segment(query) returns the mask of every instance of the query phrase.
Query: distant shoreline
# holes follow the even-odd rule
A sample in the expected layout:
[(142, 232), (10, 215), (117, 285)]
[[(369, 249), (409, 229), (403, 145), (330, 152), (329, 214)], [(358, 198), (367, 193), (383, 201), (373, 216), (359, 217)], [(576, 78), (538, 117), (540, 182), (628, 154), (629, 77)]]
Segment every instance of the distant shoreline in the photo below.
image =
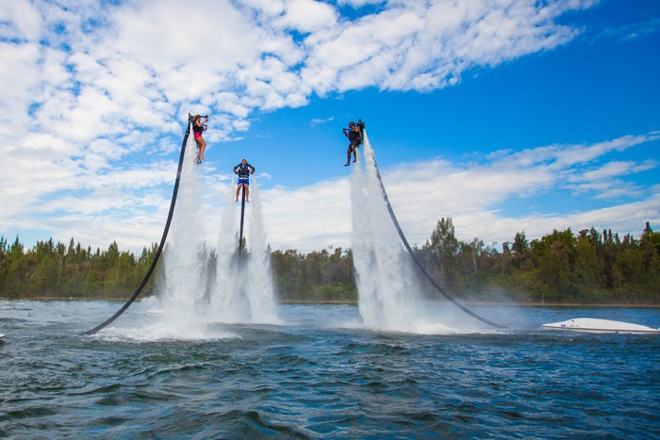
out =
[[(631, 308), (660, 309), (660, 304), (588, 304), (566, 303), (540, 303), (536, 302), (532, 303), (494, 302), (466, 302), (461, 304), (472, 306), (496, 306), (519, 307), (544, 307), (567, 308)], [(44, 297), (18, 298), (14, 298), (0, 297), (0, 300), (13, 301), (96, 301), (125, 302), (129, 298), (117, 298), (73, 297), (67, 298), (42, 296)], [(316, 305), (358, 305), (358, 301), (316, 301), (294, 300), (282, 300), (277, 302), (281, 304)], [(140, 298), (136, 301), (144, 300), (146, 298)]]
[[(551, 303), (524, 303), (502, 302), (461, 302), (461, 304), (472, 306), (508, 306), (531, 307), (560, 307), (573, 308), (582, 307), (605, 308), (660, 308), (660, 304), (601, 304)], [(357, 301), (306, 301), (285, 300), (281, 301), (277, 301), (281, 304), (308, 304), (312, 305), (316, 304), (339, 305), (357, 305)]]

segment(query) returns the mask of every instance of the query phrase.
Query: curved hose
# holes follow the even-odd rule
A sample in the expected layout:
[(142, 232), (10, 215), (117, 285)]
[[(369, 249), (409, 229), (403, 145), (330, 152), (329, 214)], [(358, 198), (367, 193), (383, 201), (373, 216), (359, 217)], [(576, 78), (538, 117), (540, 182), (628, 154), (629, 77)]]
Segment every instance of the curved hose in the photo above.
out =
[(456, 299), (444, 291), (438, 283), (434, 280), (415, 255), (404, 234), (395, 215), (386, 192), (385, 188), (376, 163), (375, 156), (372, 156), (373, 164), (379, 181), (383, 196), (387, 206), (388, 211), (396, 229), (406, 249), (421, 272), (442, 295), (454, 304), (460, 309), (469, 315), (487, 324), (497, 328), (506, 329), (506, 327), (493, 322), (483, 317), (472, 311), (463, 305)]
[(190, 132), (190, 114), (187, 129), (183, 140), (174, 188), (171, 203), (167, 220), (156, 254), (145, 276), (140, 285), (129, 299), (115, 314), (105, 321), (97, 326), (83, 333), (83, 335), (91, 335), (104, 328), (124, 313), (140, 294), (150, 278), (162, 253), (172, 220), (177, 197), (180, 180), (187, 142)]

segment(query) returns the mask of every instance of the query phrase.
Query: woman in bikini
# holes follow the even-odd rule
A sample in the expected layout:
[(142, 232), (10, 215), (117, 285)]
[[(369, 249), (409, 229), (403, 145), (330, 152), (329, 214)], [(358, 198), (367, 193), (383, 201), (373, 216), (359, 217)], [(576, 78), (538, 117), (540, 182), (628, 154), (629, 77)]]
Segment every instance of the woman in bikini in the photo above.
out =
[(205, 160), (204, 153), (206, 146), (206, 144), (202, 134), (205, 129), (205, 125), (208, 120), (208, 116), (206, 116), (202, 122), (202, 117), (199, 115), (195, 115), (193, 119), (193, 128), (194, 138), (198, 148), (197, 158), (200, 163)]

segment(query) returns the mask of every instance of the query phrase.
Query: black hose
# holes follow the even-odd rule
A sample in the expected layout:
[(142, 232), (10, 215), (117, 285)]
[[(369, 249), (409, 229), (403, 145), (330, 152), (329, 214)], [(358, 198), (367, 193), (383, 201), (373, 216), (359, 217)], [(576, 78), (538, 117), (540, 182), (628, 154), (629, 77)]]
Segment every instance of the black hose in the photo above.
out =
[(242, 255), (243, 247), (243, 239), (244, 217), (245, 205), (246, 201), (245, 184), (243, 184), (241, 188), (242, 195), (241, 204), (241, 208), (239, 236), (238, 249), (239, 263), (240, 265), (240, 260)]
[(91, 335), (104, 328), (124, 313), (140, 294), (153, 273), (163, 250), (172, 220), (177, 197), (180, 180), (187, 142), (190, 133), (191, 121), (191, 115), (189, 115), (188, 125), (185, 134), (182, 145), (175, 183), (171, 203), (167, 220), (158, 249), (150, 267), (140, 285), (129, 299), (115, 314), (105, 321), (92, 329), (82, 333), (85, 335)]
[(413, 250), (409, 244), (401, 228), (391, 205), (376, 163), (375, 156), (372, 157), (373, 162), (385, 202), (386, 202), (388, 211), (396, 229), (406, 249), (418, 268), (422, 273), (441, 294), (463, 311), (469, 315), (485, 323), (497, 328), (506, 329), (506, 327), (493, 322), (483, 317), (472, 311), (463, 305), (456, 299), (443, 290), (438, 283), (434, 280), (415, 255)]

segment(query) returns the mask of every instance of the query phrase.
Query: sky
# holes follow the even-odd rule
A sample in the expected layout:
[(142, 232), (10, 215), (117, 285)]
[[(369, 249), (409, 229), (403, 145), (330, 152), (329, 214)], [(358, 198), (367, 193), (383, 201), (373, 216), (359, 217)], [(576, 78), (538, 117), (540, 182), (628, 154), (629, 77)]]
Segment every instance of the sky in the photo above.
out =
[(660, 224), (660, 3), (656, 0), (244, 0), (214, 0), (193, 3), (176, 0), (80, 1), (74, 0), (14, 0), (0, 5), (0, 235), (10, 242), (17, 238), (27, 246), (49, 239), (105, 249), (115, 240), (121, 250), (136, 251), (159, 241), (167, 218), (188, 113), (208, 115), (206, 162), (199, 166), (204, 227), (200, 237), (214, 244), (231, 184), (232, 168), (244, 158), (253, 164), (270, 248), (303, 252), (351, 246), (350, 167), (344, 167), (347, 143), (341, 129), (359, 118), (363, 119), (390, 201), (410, 244), (422, 247), (441, 218), (452, 218), (459, 241), (479, 239), (496, 248), (523, 231), (530, 240), (558, 230), (605, 229), (639, 238), (647, 221), (657, 231)]

